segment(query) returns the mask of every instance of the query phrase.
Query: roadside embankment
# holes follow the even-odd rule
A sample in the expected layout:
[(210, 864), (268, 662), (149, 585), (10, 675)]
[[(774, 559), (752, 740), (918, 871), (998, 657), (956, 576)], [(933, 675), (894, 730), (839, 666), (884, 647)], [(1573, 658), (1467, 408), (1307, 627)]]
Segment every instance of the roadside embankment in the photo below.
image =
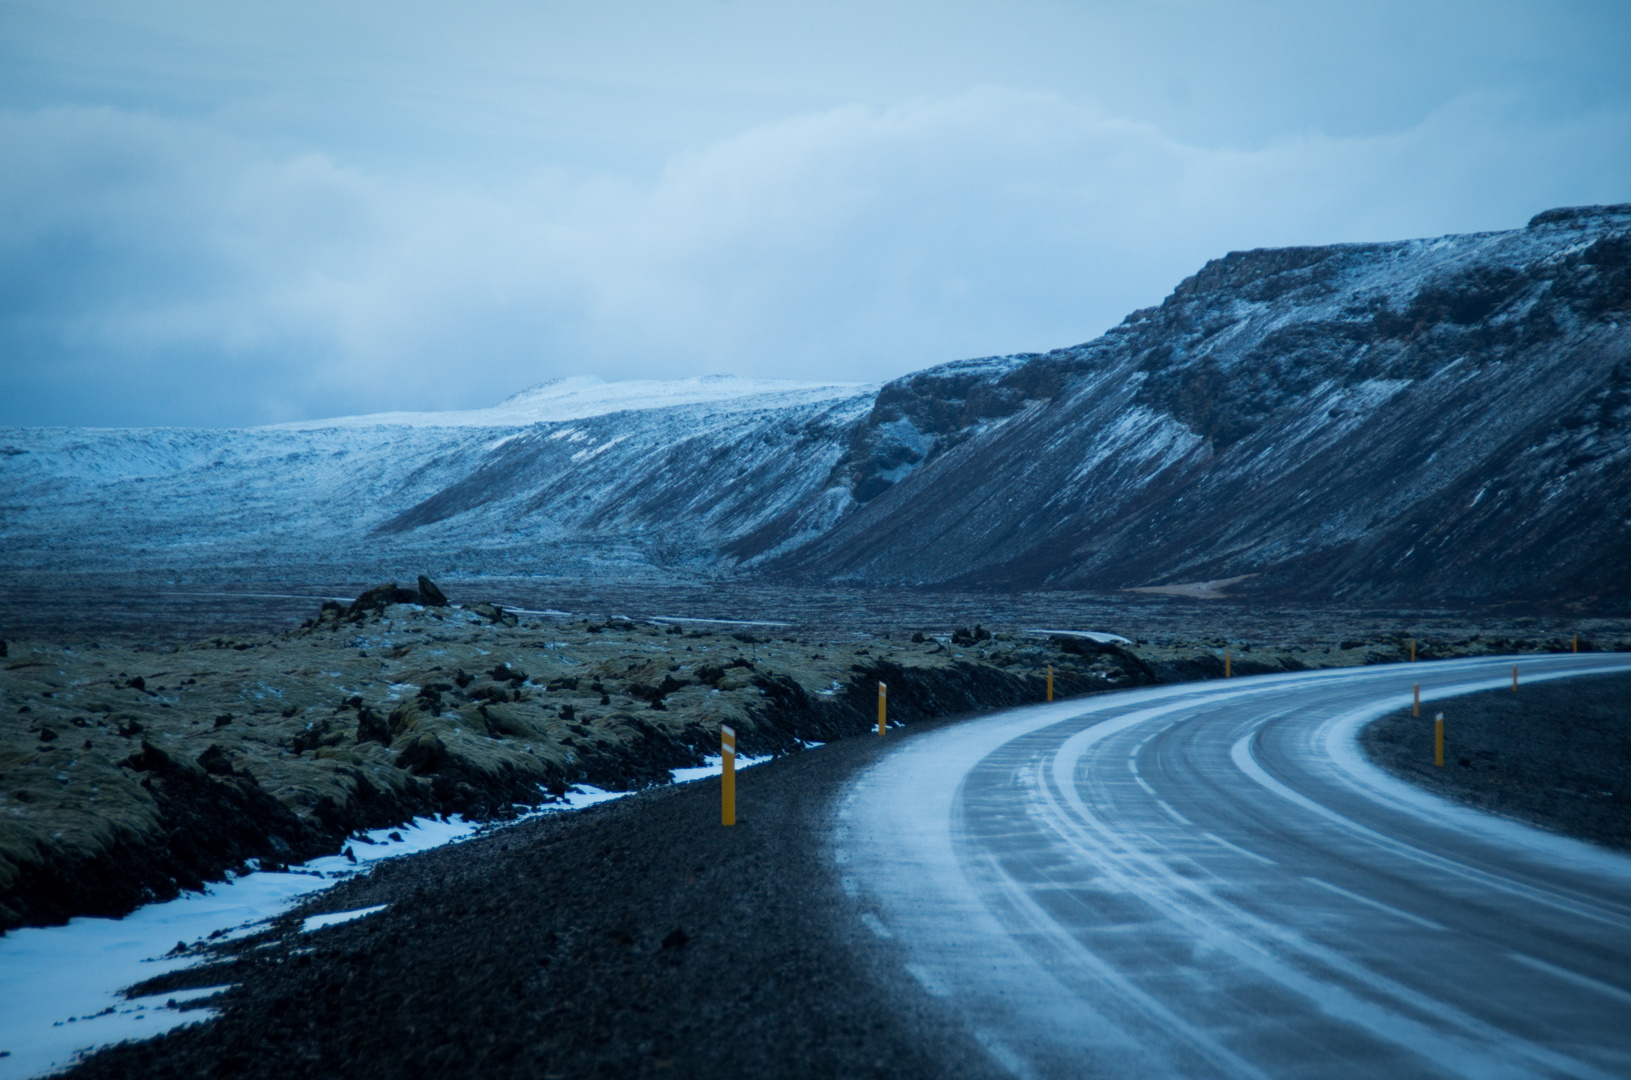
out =
[[(1378, 764), (1402, 778), (1456, 801), (1620, 850), (1631, 850), (1631, 675), (1610, 675), (1521, 684), (1518, 690), (1502, 689), (1422, 705), (1422, 717), (1414, 717), (1408, 708), (1369, 724), (1360, 735), (1363, 747)], [(1445, 714), (1444, 766), (1434, 765), (1434, 715)]]
[[(386, 862), (286, 913), (262, 933), (199, 950), (214, 961), (152, 980), (130, 993), (184, 996), (188, 988), (230, 986), (201, 1005), (220, 1011), (211, 1022), (98, 1052), (67, 1075), (75, 1078), (236, 1077), (623, 1077), (816, 1076), (977, 1079), (1002, 1075), (973, 1038), (905, 973), (900, 957), (866, 928), (854, 903), (843, 894), (827, 840), (833, 796), (852, 774), (915, 732), (909, 730), (789, 754), (738, 775), (738, 825), (721, 828), (718, 779), (656, 789), (573, 813), (530, 819), (461, 844)], [(302, 934), (303, 920), (322, 912), (364, 911), (383, 911)]]
[(973, 629), (953, 636), (827, 641), (684, 629), (678, 625), (524, 619), (493, 605), (419, 604), (409, 590), (374, 590), (348, 607), (330, 603), (305, 628), (276, 635), (196, 642), (166, 650), (11, 642), (0, 668), (0, 928), (56, 923), (78, 914), (118, 915), (247, 866), (288, 863), (336, 851), (355, 830), (398, 824), (417, 815), (457, 813), (488, 821), (558, 798), (576, 784), (624, 792), (667, 782), (674, 768), (697, 766), (718, 749), (718, 725), (733, 724), (744, 754), (777, 754), (871, 729), (879, 680), (891, 684), (890, 720), (901, 723), (1041, 699), (1051, 663), (1060, 695), (1148, 681), (1152, 677), (1118, 647), (992, 635)]

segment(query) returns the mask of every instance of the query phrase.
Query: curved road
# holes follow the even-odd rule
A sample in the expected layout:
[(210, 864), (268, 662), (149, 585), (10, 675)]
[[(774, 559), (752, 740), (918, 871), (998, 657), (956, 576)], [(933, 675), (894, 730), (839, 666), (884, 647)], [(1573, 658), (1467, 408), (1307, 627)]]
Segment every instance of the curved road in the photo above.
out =
[(1409, 704), (1411, 683), (1421, 681), (1425, 716), (1446, 711), (1448, 756), (1454, 754), (1454, 703), (1435, 700), (1509, 684), (1514, 661), (1527, 681), (1631, 670), (1629, 656), (1570, 655), (1377, 666), (1142, 690), (1007, 712), (910, 740), (856, 780), (841, 806), (835, 853), (867, 927), (900, 948), (910, 974), (958, 1013), (999, 1063), (1018, 1076), (1368, 1077), (1377, 1076), (1631, 1076), (1631, 859), (1437, 799), (1386, 775), (1363, 759), (1355, 737), (1365, 721)]

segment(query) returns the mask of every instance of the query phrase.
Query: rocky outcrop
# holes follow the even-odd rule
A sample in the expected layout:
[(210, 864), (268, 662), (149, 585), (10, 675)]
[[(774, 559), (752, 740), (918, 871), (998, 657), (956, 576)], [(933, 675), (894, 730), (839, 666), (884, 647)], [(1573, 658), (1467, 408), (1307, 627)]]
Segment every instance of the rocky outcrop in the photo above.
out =
[(302, 819), (261, 788), (253, 776), (235, 770), (219, 747), (211, 746), (195, 764), (175, 760), (145, 740), (123, 765), (141, 776), (140, 804), (125, 821), (111, 823), (103, 847), (94, 853), (36, 845), (30, 850), (10, 850), (6, 887), (0, 894), (0, 928), (55, 923), (75, 915), (120, 916), (149, 899), (174, 897), (180, 889), (198, 890), (255, 857), (272, 866), (285, 861), (299, 862), (333, 848), (344, 832), (331, 833), (318, 823)]
[(428, 606), (447, 606), (449, 602), (447, 597), (437, 585), (426, 576), (422, 574), (418, 576), (418, 603)]

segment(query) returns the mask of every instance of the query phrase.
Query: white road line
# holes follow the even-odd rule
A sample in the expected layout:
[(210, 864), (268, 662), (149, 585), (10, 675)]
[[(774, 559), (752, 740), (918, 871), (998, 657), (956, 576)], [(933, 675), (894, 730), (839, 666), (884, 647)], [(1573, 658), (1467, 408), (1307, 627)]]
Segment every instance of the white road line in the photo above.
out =
[[(1588, 1064), (1513, 1034), (1372, 969), (1341, 952), (1316, 943), (1284, 925), (1253, 914), (1179, 874), (1148, 853), (1107, 843), (1117, 832), (1089, 809), (1073, 781), (1087, 749), (1124, 729), (1112, 721), (1077, 732), (1061, 743), (1052, 763), (1053, 784), (1041, 789), (1055, 831), (1103, 875), (1200, 941), (1318, 1007), (1332, 1017), (1415, 1054), (1454, 1075), (1496, 1075), (1511, 1071), (1515, 1059), (1571, 1077), (1607, 1078), (1608, 1074)], [(1309, 961), (1357, 985), (1353, 988), (1308, 969)], [(1168, 710), (1152, 708), (1122, 719), (1145, 722)], [(1287, 788), (1292, 799), (1333, 817), (1331, 812)], [(1202, 1036), (1234, 1063), (1247, 1064), (1206, 1036)], [(1247, 756), (1250, 765), (1269, 783), (1284, 788)], [(1234, 744), (1232, 756), (1239, 756), (1252, 734)], [(1294, 955), (1283, 959), (1271, 946), (1288, 950)]]
[(1194, 823), (1177, 811), (1165, 801), (1157, 797), (1155, 800), (1159, 806), (1178, 822), (1191, 827)]
[(1265, 865), (1274, 866), (1278, 865), (1277, 861), (1234, 844), (1210, 832), (1201, 832), (1203, 836), (1215, 843), (1261, 863)]
[(1340, 887), (1315, 877), (1305, 876), (1303, 880), (1323, 889), (1350, 900), (1435, 931), (1445, 931), (1445, 927), (1437, 923)]
[(1509, 952), (1508, 957), (1527, 966), (1573, 984), (1596, 992), (1625, 1004), (1631, 1005), (1631, 993), (1609, 984), (1553, 965), (1518, 952)]
[(1231, 749), (1231, 759), (1243, 773), (1271, 792), (1360, 838), (1402, 857), (1495, 889), (1622, 929), (1629, 926), (1624, 917), (1542, 888), (1484, 872), (1442, 855), (1424, 850), (1409, 843), (1387, 836), (1361, 824), (1303, 795), (1269, 775), (1255, 759), (1250, 746), (1257, 734), (1255, 730), (1237, 741)]

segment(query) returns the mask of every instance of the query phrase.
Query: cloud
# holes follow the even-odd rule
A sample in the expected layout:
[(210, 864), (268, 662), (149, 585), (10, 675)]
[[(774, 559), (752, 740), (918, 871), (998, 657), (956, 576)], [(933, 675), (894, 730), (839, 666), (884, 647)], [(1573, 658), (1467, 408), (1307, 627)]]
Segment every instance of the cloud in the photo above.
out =
[(1466, 95), (1395, 135), (1342, 138), (1308, 134), (1246, 148), (1198, 148), (1060, 95), (989, 87), (882, 108), (854, 105), (796, 115), (675, 156), (650, 175), (515, 169), (453, 180), (412, 165), (360, 167), (337, 156), (242, 139), (210, 125), (103, 108), (0, 112), (0, 153), (20, 165), (0, 177), (0, 375), (16, 390), (0, 408), (2, 423), (247, 423), (382, 409), (480, 405), (552, 376), (661, 377), (725, 372), (803, 378), (879, 379), (956, 357), (1075, 344), (1162, 297), (1183, 277), (1230, 248), (1379, 239), (1515, 226), (1549, 205), (1631, 199), (1631, 117), (1616, 111), (1530, 117), (1514, 98)]

